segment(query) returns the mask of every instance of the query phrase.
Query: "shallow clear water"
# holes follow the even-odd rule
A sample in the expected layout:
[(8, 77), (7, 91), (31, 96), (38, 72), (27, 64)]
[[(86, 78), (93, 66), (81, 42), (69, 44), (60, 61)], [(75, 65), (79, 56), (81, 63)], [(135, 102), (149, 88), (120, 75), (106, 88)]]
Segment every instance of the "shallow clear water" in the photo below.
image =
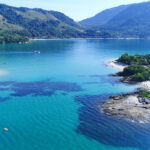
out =
[[(85, 150), (122, 150), (127, 149), (131, 150), (138, 149), (146, 150), (150, 149), (150, 125), (132, 123), (115, 117), (108, 116), (102, 113), (101, 113), (99, 105), (106, 100), (110, 95), (130, 92), (135, 91), (137, 87), (121, 83), (118, 77), (113, 77), (109, 75), (116, 72), (119, 71), (106, 65), (106, 62), (111, 59), (117, 58), (126, 52), (133, 54), (145, 54), (150, 53), (150, 40), (55, 40), (45, 40), (43, 41), (34, 41), (24, 44), (16, 44), (0, 45), (0, 52), (0, 110), (0, 150)], [(36, 50), (42, 51), (39, 55), (32, 52)], [(8, 132), (2, 131), (6, 126), (9, 130)]]

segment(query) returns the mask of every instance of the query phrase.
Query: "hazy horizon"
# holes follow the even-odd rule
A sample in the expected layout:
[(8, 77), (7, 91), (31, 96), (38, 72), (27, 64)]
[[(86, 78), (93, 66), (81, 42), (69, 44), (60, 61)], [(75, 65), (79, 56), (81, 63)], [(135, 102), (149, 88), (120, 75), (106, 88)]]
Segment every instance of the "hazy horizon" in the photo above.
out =
[(82, 0), (82, 2), (78, 0), (70, 0), (72, 1), (66, 0), (55, 0), (55, 2), (50, 2), (50, 0), (39, 0), (38, 2), (34, 0), (30, 1), (25, 0), (19, 1), (21, 0), (1, 0), (0, 3), (1, 3), (13, 6), (20, 7), (38, 8), (42, 8), (42, 9), (59, 11), (63, 13), (77, 21), (78, 21), (91, 17), (104, 10), (110, 8), (115, 7), (120, 5), (124, 5), (133, 3), (137, 3), (149, 1), (147, 0), (127, 0), (124, 2), (120, 0), (113, 1), (111, 0), (106, 0), (105, 2), (101, 0), (96, 0), (92, 1), (88, 0)]

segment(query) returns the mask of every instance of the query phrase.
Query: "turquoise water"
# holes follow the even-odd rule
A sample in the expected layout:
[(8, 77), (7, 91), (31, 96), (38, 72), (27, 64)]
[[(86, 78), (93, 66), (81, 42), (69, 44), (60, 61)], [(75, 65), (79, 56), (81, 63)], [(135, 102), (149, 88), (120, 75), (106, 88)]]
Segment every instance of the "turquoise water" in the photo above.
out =
[[(150, 124), (140, 124), (133, 123), (114, 117), (103, 114), (100, 110), (99, 105), (107, 99), (111, 95), (135, 91), (137, 87), (121, 83), (118, 77), (113, 77), (109, 75), (118, 71), (118, 70), (105, 65), (108, 60), (117, 58), (126, 52), (133, 54), (145, 54), (150, 53), (150, 40), (55, 40), (45, 40), (43, 41), (33, 41), (23, 44), (16, 44), (0, 45), (0, 69), (2, 73), (0, 77), (0, 150), (140, 150), (138, 149), (146, 150), (150, 149)], [(42, 51), (39, 55), (32, 52), (36, 50)], [(6, 127), (9, 129), (7, 132), (2, 129)]]

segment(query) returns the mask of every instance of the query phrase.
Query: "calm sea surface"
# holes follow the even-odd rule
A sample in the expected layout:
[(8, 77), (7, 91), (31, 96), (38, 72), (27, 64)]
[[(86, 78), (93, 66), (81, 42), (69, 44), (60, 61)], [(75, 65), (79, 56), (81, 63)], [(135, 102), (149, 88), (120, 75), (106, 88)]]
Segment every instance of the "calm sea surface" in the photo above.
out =
[[(106, 62), (112, 59), (114, 59), (127, 52), (130, 54), (146, 54), (150, 53), (150, 40), (45, 40), (41, 41), (33, 41), (23, 44), (16, 44), (0, 45), (0, 150), (150, 150), (150, 124), (142, 124), (132, 123), (128, 121), (107, 115), (102, 113), (99, 105), (106, 100), (111, 95), (132, 92), (138, 88), (133, 85), (123, 84), (119, 81), (119, 78), (110, 76), (110, 74), (117, 72), (117, 69), (107, 66)], [(37, 50), (40, 51), (40, 54), (32, 53)], [(5, 127), (9, 129), (8, 131), (2, 131)]]

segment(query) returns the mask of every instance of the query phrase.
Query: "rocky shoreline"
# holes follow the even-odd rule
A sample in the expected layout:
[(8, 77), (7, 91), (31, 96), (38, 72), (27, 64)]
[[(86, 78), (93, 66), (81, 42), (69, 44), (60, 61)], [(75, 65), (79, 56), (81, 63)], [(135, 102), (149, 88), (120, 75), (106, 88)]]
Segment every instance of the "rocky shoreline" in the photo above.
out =
[(138, 92), (134, 92), (136, 93), (129, 94), (125, 94), (117, 96), (111, 96), (108, 101), (107, 101), (101, 105), (102, 111), (105, 113), (109, 114), (113, 116), (119, 116), (129, 120), (133, 121), (133, 122), (146, 123), (150, 122), (150, 99), (146, 98), (142, 98), (138, 97)]
[[(140, 94), (142, 92), (150, 90), (149, 81), (144, 82), (142, 83), (134, 82), (130, 82), (130, 80), (125, 78), (122, 78), (121, 81), (126, 83), (139, 84), (139, 87), (141, 84), (141, 89), (140, 89), (136, 92), (132, 93), (119, 95), (115, 96), (110, 96), (108, 100), (102, 104), (100, 106), (101, 110), (105, 113), (110, 115), (120, 117), (129, 120), (133, 122), (144, 123), (149, 123), (150, 121), (150, 98), (148, 97), (141, 97)], [(114, 75), (116, 76), (119, 74), (117, 73)], [(113, 61), (113, 63), (116, 63), (116, 61)], [(119, 65), (118, 62), (117, 65)], [(115, 66), (114, 64), (113, 67)], [(121, 67), (120, 68), (121, 70)]]

